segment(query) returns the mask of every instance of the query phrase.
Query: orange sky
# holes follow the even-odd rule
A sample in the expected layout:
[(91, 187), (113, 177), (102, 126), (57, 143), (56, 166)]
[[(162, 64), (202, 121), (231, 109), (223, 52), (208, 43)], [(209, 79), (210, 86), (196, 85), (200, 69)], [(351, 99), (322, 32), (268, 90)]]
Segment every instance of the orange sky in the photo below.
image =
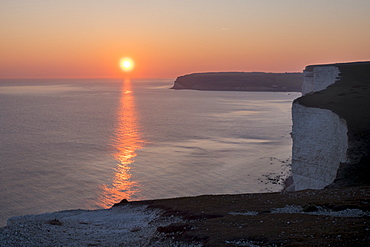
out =
[(130, 56), (135, 62), (135, 69), (129, 73), (131, 77), (142, 78), (173, 78), (186, 73), (212, 71), (258, 71), (279, 72), (302, 71), (307, 64), (370, 60), (370, 0), (364, 0), (241, 0), (189, 0), (185, 1), (165, 0), (148, 0), (136, 1), (114, 0), (63, 0), (57, 1), (35, 0), (29, 1), (14, 0), (0, 2), (0, 78), (15, 77), (122, 77), (123, 73), (118, 66), (120, 58)]

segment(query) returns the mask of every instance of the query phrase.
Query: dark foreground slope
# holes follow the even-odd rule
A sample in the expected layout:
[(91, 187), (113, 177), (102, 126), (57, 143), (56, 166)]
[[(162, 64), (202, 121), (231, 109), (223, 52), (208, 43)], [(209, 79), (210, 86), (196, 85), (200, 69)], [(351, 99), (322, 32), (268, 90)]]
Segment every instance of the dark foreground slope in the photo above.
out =
[(209, 195), (194, 197), (132, 202), (124, 201), (110, 209), (102, 210), (72, 210), (34, 216), (17, 217), (9, 220), (7, 227), (0, 228), (0, 246), (23, 246), (38, 247), (61, 246), (152, 246), (159, 247), (164, 246), (171, 247), (208, 246), (212, 247), (223, 246), (247, 246), (251, 247), (266, 246), (370, 246), (370, 187), (342, 188), (281, 193), (226, 195)]
[(337, 189), (310, 190), (295, 192), (234, 195), (205, 196), (137, 202), (151, 205), (149, 207), (164, 209), (164, 217), (179, 216), (183, 217), (183, 222), (171, 224), (157, 229), (161, 237), (165, 236), (168, 240), (182, 242), (183, 246), (187, 243), (199, 243), (203, 246), (370, 246), (370, 187), (352, 187)]
[(303, 76), (302, 73), (274, 73), (252, 72), (247, 73), (245, 72), (213, 72), (211, 73), (194, 73), (178, 77), (175, 81), (172, 89), (184, 89), (207, 90), (232, 91), (288, 91), (301, 92), (302, 80)]

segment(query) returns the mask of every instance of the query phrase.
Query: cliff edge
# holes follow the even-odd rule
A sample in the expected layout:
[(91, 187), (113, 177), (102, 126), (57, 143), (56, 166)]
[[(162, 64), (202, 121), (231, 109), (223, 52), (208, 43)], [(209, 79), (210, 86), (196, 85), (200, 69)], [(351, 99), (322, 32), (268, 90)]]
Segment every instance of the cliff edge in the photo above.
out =
[(370, 141), (370, 62), (358, 62), (356, 63), (348, 63), (307, 66), (304, 71), (304, 78), (302, 88), (303, 96), (293, 101), (292, 112), (293, 125), (292, 136), (293, 140), (292, 161), (292, 169), (293, 185), (295, 190), (312, 189), (321, 189), (327, 187), (366, 185), (370, 184)]
[(231, 91), (287, 91), (300, 92), (302, 85), (302, 73), (275, 73), (253, 72), (211, 72), (207, 73), (195, 73), (177, 77), (172, 88), (170, 89), (183, 89), (206, 90)]

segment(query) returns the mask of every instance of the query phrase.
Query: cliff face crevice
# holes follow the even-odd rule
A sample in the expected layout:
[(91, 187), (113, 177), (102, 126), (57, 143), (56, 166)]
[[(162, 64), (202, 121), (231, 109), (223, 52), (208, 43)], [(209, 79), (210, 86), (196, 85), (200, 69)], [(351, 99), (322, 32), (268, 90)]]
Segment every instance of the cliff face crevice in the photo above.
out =
[(295, 100), (292, 107), (293, 128), (292, 133), (293, 142), (292, 157), (292, 174), (295, 190), (310, 189), (321, 189), (325, 187), (332, 187), (369, 184), (370, 166), (370, 62), (365, 62), (354, 63), (307, 66), (304, 72), (304, 79), (302, 87), (303, 96)]

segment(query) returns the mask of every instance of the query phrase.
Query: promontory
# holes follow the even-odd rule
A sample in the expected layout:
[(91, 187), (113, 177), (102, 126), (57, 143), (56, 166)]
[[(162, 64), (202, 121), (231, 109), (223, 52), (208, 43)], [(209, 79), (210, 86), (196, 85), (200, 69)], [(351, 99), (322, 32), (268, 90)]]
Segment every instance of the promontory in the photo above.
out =
[(175, 81), (172, 89), (183, 89), (204, 90), (227, 91), (280, 91), (301, 92), (303, 75), (302, 73), (275, 73), (253, 72), (210, 72), (206, 73), (196, 73), (180, 76)]

